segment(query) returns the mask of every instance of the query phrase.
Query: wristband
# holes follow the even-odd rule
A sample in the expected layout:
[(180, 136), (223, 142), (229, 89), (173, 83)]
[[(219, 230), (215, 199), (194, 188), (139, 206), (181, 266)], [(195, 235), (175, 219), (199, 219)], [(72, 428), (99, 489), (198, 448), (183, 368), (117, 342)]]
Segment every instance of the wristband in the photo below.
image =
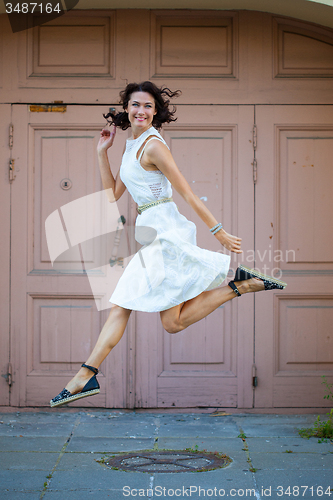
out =
[(213, 236), (214, 235), (219, 231), (222, 229), (223, 229), (223, 227), (221, 223), (218, 224), (209, 230), (212, 232)]

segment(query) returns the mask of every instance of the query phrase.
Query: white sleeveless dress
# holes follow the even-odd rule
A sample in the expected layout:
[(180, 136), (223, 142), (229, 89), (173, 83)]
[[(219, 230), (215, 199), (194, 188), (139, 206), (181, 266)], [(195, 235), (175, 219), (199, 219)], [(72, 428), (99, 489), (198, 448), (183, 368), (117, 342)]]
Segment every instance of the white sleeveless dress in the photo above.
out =
[[(225, 280), (230, 264), (230, 256), (204, 249), (196, 246), (196, 225), (180, 214), (175, 202), (165, 202), (147, 209), (137, 216), (135, 227), (135, 239), (143, 246), (128, 263), (109, 301), (126, 309), (148, 312), (163, 311), (193, 298), (204, 291), (218, 287)], [(153, 136), (166, 144), (163, 138), (153, 126), (134, 140), (128, 139), (120, 170), (120, 177), (135, 202), (140, 205), (161, 199), (172, 197), (172, 185), (161, 171), (145, 171), (140, 162), (144, 147), (137, 160), (137, 152), (148, 137)]]

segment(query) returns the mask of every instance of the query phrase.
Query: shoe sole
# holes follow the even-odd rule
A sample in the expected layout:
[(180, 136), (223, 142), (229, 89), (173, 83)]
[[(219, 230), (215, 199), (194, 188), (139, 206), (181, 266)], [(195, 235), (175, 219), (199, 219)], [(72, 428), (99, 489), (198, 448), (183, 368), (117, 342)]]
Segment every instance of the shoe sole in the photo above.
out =
[(58, 402), (53, 403), (51, 399), (50, 403), (50, 406), (53, 407), (59, 406), (76, 400), (89, 396), (96, 394), (100, 392), (100, 389), (93, 389), (95, 390), (88, 391), (82, 394), (79, 393), (64, 399)]
[(275, 278), (265, 275), (253, 269), (247, 268), (246, 266), (240, 265), (239, 264), (239, 268), (250, 274), (255, 277), (280, 285), (284, 288), (288, 285), (284, 282)]

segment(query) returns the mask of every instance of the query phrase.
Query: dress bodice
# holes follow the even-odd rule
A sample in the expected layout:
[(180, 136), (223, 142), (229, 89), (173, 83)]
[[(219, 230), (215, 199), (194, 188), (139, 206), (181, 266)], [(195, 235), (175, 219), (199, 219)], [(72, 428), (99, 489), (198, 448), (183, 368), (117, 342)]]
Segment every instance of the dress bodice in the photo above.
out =
[(120, 177), (134, 200), (139, 205), (160, 199), (172, 197), (172, 186), (170, 182), (162, 172), (158, 170), (146, 171), (141, 165), (139, 159), (137, 159), (137, 154), (140, 148), (147, 138), (151, 136), (155, 136), (166, 145), (166, 143), (160, 134), (154, 127), (150, 127), (136, 139), (127, 139), (126, 144), (126, 149), (123, 156), (120, 171)]

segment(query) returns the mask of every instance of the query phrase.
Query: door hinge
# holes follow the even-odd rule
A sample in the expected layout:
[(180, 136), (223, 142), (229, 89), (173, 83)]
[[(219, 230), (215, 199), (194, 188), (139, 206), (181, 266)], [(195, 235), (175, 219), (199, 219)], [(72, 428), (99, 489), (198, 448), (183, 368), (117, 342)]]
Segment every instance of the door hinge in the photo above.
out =
[(253, 141), (252, 139), (254, 153), (253, 166), (253, 183), (256, 184), (257, 180), (257, 167), (256, 152), (255, 154), (257, 147), (257, 127), (255, 123), (253, 126)]
[(13, 128), (14, 130), (13, 124), (10, 124), (9, 127), (9, 149), (12, 150), (13, 146)]
[(257, 161), (254, 157), (253, 162), (253, 183), (256, 184), (257, 182)]
[(253, 128), (253, 149), (256, 150), (257, 148), (257, 127), (254, 123)]
[(257, 387), (258, 383), (258, 382), (256, 374), (256, 365), (253, 365), (252, 368), (252, 383), (253, 387)]
[(13, 182), (16, 177), (16, 175), (14, 175), (14, 166), (15, 160), (13, 159), (12, 158), (9, 162), (9, 181), (10, 183)]
[(10, 388), (12, 385), (12, 367), (11, 363), (8, 363), (7, 372), (5, 376), (5, 378)]

